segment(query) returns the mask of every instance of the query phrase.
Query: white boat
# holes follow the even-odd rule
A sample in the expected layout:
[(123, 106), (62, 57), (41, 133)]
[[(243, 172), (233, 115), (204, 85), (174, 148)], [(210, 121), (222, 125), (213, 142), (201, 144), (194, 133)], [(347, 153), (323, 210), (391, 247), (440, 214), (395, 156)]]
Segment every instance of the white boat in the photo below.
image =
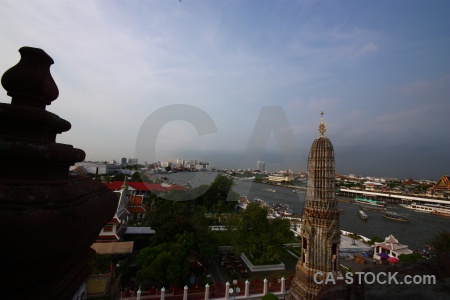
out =
[(450, 209), (436, 209), (435, 211), (431, 212), (432, 214), (440, 216), (450, 217)]
[(414, 203), (412, 203), (408, 205), (402, 204), (400, 205), (406, 208), (421, 212), (429, 213), (442, 216), (449, 216), (450, 218), (450, 207), (437, 204), (417, 204), (413, 202)]
[(367, 214), (363, 211), (361, 210), (359, 210), (358, 212), (359, 216), (364, 220), (367, 220), (368, 218)]
[(430, 213), (434, 211), (434, 208), (428, 205), (420, 205), (413, 202), (413, 203), (407, 205), (403, 204), (400, 205), (406, 208), (421, 212)]
[(281, 211), (281, 214), (285, 216), (289, 216), (293, 214), (293, 211), (288, 208), (285, 208), (287, 209)]

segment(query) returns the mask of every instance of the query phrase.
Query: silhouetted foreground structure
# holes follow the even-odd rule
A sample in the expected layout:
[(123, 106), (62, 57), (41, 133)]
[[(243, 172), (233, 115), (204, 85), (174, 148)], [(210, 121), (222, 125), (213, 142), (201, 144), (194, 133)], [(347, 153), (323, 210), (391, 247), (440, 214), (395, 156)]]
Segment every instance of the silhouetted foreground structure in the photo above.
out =
[(70, 299), (79, 290), (89, 273), (86, 263), (95, 252), (90, 248), (104, 224), (108, 222), (114, 214), (118, 198), (102, 184), (89, 178), (68, 175), (69, 166), (84, 159), (85, 152), (70, 145), (55, 143), (56, 135), (69, 130), (71, 126), (69, 122), (52, 113), (45, 111), (45, 107), (58, 97), (59, 91), (50, 73), (50, 67), (53, 62), (52, 58), (40, 49), (24, 47), (19, 50), (21, 57), (19, 63), (4, 73), (1, 82), (8, 95), (12, 97), (11, 104), (0, 103), (0, 223), (2, 242), (0, 249), (0, 299)]

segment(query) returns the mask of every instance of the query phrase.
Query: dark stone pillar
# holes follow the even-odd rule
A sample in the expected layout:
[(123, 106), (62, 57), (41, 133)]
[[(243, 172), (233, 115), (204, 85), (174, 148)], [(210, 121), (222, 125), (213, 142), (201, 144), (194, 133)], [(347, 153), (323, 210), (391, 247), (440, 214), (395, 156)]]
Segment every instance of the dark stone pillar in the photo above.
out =
[(1, 82), (11, 99), (11, 104), (0, 103), (0, 299), (70, 299), (86, 278), (90, 270), (86, 263), (95, 252), (90, 247), (95, 240), (103, 226), (113, 217), (117, 204), (117, 197), (102, 184), (87, 177), (69, 176), (69, 167), (85, 158), (85, 152), (65, 144), (55, 143), (56, 135), (69, 130), (71, 126), (69, 122), (45, 110), (46, 105), (50, 105), (58, 96), (59, 92), (49, 70), (54, 60), (41, 49), (24, 47), (19, 50), (21, 57), (19, 63), (4, 73)]

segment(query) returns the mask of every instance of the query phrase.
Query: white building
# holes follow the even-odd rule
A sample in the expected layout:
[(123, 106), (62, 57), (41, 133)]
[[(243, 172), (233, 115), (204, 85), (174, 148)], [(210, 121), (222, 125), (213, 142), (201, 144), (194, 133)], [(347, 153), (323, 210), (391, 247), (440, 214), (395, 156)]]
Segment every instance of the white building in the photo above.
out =
[(398, 240), (397, 240), (392, 234), (385, 238), (385, 241), (380, 243), (376, 242), (374, 245), (374, 259), (378, 261), (382, 259), (388, 259), (391, 257), (398, 259), (399, 256), (403, 254), (411, 254), (414, 252), (409, 249), (407, 245), (400, 244)]
[(257, 164), (256, 169), (260, 171), (262, 173), (266, 172), (265, 171), (265, 162), (263, 161), (257, 161)]
[(136, 158), (128, 158), (128, 164), (138, 164), (138, 159)]
[(80, 168), (82, 168), (84, 174), (84, 172), (97, 175), (113, 174), (118, 172), (121, 168), (121, 166), (120, 165), (112, 164), (108, 164), (93, 162), (77, 162), (71, 169), (71, 171), (74, 171)]

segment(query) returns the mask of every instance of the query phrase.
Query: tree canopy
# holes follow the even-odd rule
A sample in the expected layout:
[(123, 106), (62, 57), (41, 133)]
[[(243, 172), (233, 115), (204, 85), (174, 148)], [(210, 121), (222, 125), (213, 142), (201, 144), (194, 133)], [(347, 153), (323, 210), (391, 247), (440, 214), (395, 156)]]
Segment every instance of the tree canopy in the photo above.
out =
[(283, 244), (288, 242), (293, 235), (290, 229), (290, 224), (289, 220), (277, 218), (273, 219), (267, 219), (268, 209), (252, 202), (241, 213), (230, 216), (227, 225), (227, 231), (232, 245), (235, 251), (239, 253), (244, 253), (256, 264), (262, 264), (271, 263), (280, 257), (283, 248)]
[(185, 284), (189, 275), (189, 269), (188, 258), (194, 243), (193, 233), (186, 233), (181, 234), (177, 234), (171, 242), (161, 244), (143, 249), (139, 253), (137, 257), (139, 268), (137, 275), (138, 280), (143, 283), (150, 282), (162, 285), (166, 283), (175, 283), (181, 285)]
[(437, 254), (444, 253), (450, 253), (450, 231), (446, 230), (443, 230), (435, 235), (432, 241), (431, 240), (432, 251)]

